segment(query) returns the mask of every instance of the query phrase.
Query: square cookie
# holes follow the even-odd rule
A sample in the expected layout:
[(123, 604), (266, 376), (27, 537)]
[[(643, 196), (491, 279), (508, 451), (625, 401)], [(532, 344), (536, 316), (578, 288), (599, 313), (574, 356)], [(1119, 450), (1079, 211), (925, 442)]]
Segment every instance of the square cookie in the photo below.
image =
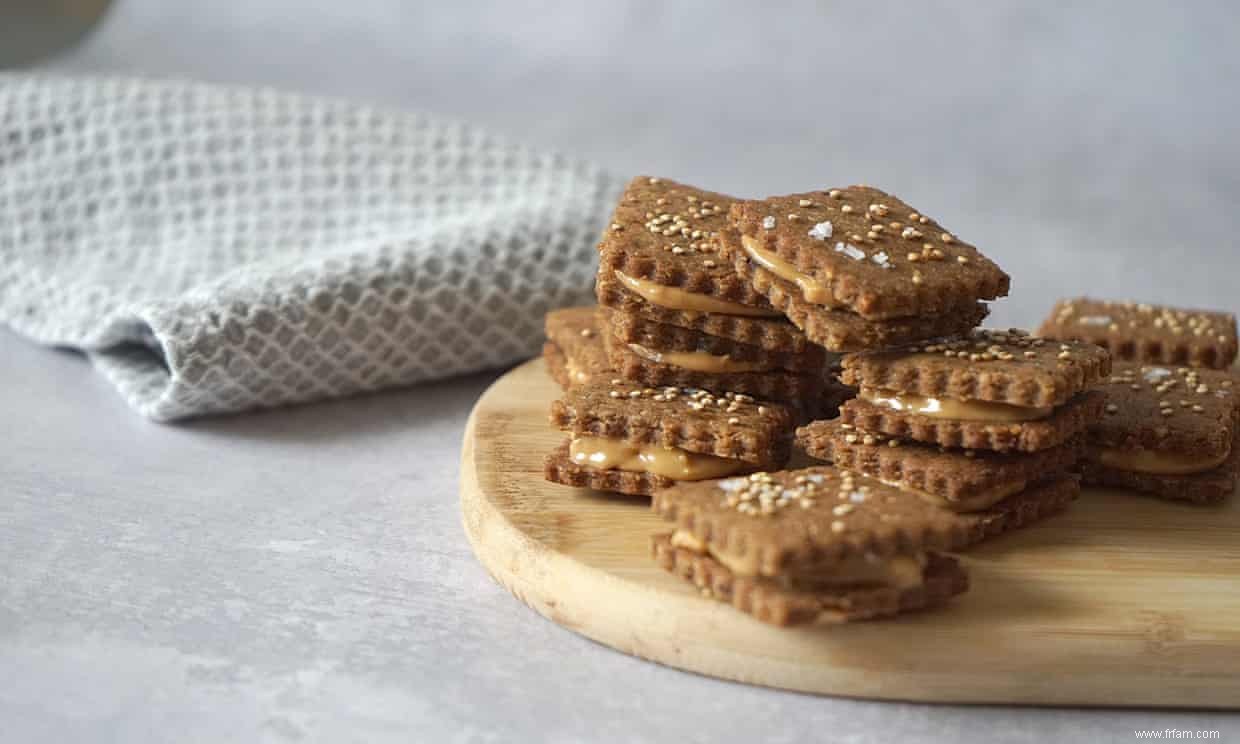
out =
[(1183, 309), (1145, 303), (1105, 301), (1086, 298), (1059, 300), (1038, 331), (1038, 335), (1056, 339), (1072, 339), (1093, 343), (1108, 349), (1115, 359), (1153, 364), (1223, 369), (1232, 365), (1237, 356), (1237, 326), (1235, 316), (1231, 313)]
[(1101, 414), (1101, 396), (1088, 391), (1110, 372), (1110, 357), (1104, 349), (1079, 342), (1057, 342), (1032, 337), (1017, 329), (1003, 330), (978, 330), (966, 335), (888, 350), (846, 355), (841, 380), (860, 389), (857, 398), (841, 407), (841, 420), (863, 431), (943, 446), (976, 449), (1035, 451), (1061, 445), (1079, 433)]
[(740, 235), (741, 249), (751, 261), (798, 289), (805, 302), (826, 309), (847, 310), (871, 321), (917, 316), (937, 316), (968, 309), (981, 300), (990, 300), (1008, 294), (1010, 277), (974, 247), (952, 234), (936, 221), (888, 193), (866, 186), (851, 187), (737, 202), (730, 208), (730, 222)]
[(713, 596), (767, 623), (786, 625), (816, 621), (839, 622), (885, 616), (939, 604), (967, 587), (962, 570), (955, 561), (935, 554), (935, 549), (962, 540), (963, 527), (938, 517), (936, 511), (915, 498), (864, 477), (828, 468), (813, 468), (681, 485), (658, 491), (653, 500), (654, 511), (675, 524), (674, 532), (654, 538), (654, 554), (660, 564)]
[(551, 423), (571, 436), (546, 459), (544, 471), (548, 480), (569, 485), (645, 495), (674, 481), (706, 479), (782, 466), (790, 456), (793, 416), (785, 406), (758, 401), (744, 394), (715, 395), (702, 390), (675, 387), (651, 388), (616, 378), (572, 387), (552, 405)]
[(1238, 410), (1234, 379), (1228, 372), (1182, 367), (1118, 363), (1101, 391), (1106, 395), (1105, 414), (1089, 429), (1089, 445), (1081, 470), (1086, 483), (1130, 488), (1164, 498), (1199, 503), (1217, 503), (1234, 491), (1237, 467), (1234, 443)]
[(717, 255), (716, 237), (727, 224), (726, 214), (733, 198), (661, 178), (642, 176), (631, 181), (621, 197), (599, 245), (600, 265), (595, 283), (599, 304), (629, 313), (637, 313), (663, 324), (678, 326), (772, 350), (802, 354), (809, 346), (807, 339), (744, 280), (738, 276), (730, 264)]

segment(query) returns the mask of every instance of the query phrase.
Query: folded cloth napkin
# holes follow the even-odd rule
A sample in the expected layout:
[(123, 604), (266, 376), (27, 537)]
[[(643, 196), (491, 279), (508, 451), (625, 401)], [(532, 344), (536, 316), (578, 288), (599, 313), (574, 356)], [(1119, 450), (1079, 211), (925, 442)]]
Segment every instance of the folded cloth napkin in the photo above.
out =
[(588, 164), (506, 141), (469, 125), (271, 91), (171, 82), (0, 75), (0, 321), (39, 343), (80, 348), (138, 412), (158, 420), (293, 403), (424, 381), (510, 363), (537, 350), (545, 310), (589, 300), (597, 235), (622, 184)]

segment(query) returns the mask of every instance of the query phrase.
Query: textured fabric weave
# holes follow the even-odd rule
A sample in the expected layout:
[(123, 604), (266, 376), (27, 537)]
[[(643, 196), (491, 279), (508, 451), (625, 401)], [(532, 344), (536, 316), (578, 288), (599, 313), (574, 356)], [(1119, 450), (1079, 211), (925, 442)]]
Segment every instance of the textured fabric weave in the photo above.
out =
[(138, 412), (158, 420), (300, 402), (413, 383), (510, 363), (537, 350), (546, 309), (589, 301), (597, 235), (622, 184), (590, 165), (508, 142), (471, 126), (270, 91), (136, 80), (73, 80), (0, 74), (0, 321), (40, 343), (81, 348)]

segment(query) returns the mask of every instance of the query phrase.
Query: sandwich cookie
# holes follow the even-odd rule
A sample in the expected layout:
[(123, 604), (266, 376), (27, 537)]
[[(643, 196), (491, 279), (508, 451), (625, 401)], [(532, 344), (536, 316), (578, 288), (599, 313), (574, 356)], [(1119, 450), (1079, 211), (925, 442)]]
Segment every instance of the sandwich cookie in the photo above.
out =
[(1085, 483), (1133, 489), (1163, 498), (1204, 504), (1220, 502), (1233, 492), (1240, 463), (1234, 444), (1238, 412), (1234, 378), (1227, 372), (1200, 369), (1120, 363), (1102, 389), (1106, 397), (1105, 414), (1089, 430), (1089, 446), (1080, 467)]
[(977, 325), (988, 312), (981, 301), (1007, 295), (1010, 278), (979, 251), (895, 197), (870, 187), (854, 186), (849, 188), (738, 202), (729, 210), (731, 229), (720, 232), (720, 252), (765, 298), (817, 343), (829, 349), (847, 351), (889, 345), (962, 332)]
[(814, 622), (837, 623), (882, 617), (939, 605), (967, 589), (967, 574), (955, 559), (936, 553), (967, 542), (970, 529), (958, 515), (930, 506), (917, 497), (864, 476), (826, 466), (679, 485), (656, 492), (651, 505), (660, 516), (674, 524), (674, 531), (652, 538), (654, 559), (665, 569), (688, 580), (705, 595), (726, 602), (764, 622), (784, 626)]
[[(960, 513), (989, 512), (993, 515), (1023, 509), (1022, 524), (1060, 510), (1075, 496), (1072, 490), (1042, 490), (1044, 484), (1065, 479), (1084, 451), (1084, 435), (1079, 435), (1066, 443), (1033, 453), (954, 450), (862, 432), (837, 420), (814, 422), (797, 430), (796, 442), (812, 457), (833, 463), (837, 467), (862, 473), (917, 495), (929, 504)], [(1039, 493), (1051, 499), (1044, 503), (1029, 497)]]
[(717, 237), (727, 225), (727, 213), (733, 198), (657, 177), (640, 177), (631, 181), (622, 195), (599, 244), (600, 263), (596, 283), (598, 304), (661, 323), (785, 354), (814, 353), (809, 340), (718, 255)]
[(1024, 331), (976, 330), (966, 335), (888, 350), (847, 355), (843, 361), (842, 382), (859, 388), (857, 397), (841, 406), (840, 420), (862, 432), (954, 448), (1034, 452), (1062, 445), (1082, 432), (1102, 414), (1103, 395), (1090, 389), (1110, 373), (1110, 355), (1102, 348), (1078, 342), (1058, 342), (1028, 336)]
[(615, 378), (572, 387), (552, 405), (551, 424), (569, 433), (569, 438), (545, 460), (546, 480), (567, 485), (643, 496), (679, 481), (703, 480), (783, 466), (790, 456), (793, 421), (792, 413), (782, 405), (759, 401), (747, 395), (731, 393), (716, 395), (703, 390), (674, 387), (653, 388)]

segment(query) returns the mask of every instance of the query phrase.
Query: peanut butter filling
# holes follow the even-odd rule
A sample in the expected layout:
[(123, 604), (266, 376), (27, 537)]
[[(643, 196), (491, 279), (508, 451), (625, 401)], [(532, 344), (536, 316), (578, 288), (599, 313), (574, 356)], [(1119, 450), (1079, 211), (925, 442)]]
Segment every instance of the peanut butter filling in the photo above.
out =
[(675, 310), (702, 312), (757, 317), (779, 317), (779, 313), (775, 311), (736, 303), (634, 277), (629, 276), (616, 269), (613, 275), (630, 290), (652, 304)]
[(1003, 484), (954, 500), (911, 487), (902, 483), (884, 480), (880, 479), (883, 483), (914, 494), (931, 504), (956, 512), (971, 512), (986, 509), (1011, 496), (1021, 492), (1027, 487), (1028, 483), (1022, 480)]
[(570, 456), (573, 462), (583, 466), (604, 470), (614, 469), (635, 472), (645, 472), (681, 481), (692, 481), (718, 478), (733, 474), (745, 468), (745, 462), (699, 453), (693, 453), (677, 448), (655, 444), (649, 445), (635, 445), (616, 438), (588, 437), (574, 437), (570, 443)]
[[(806, 588), (828, 588), (845, 586), (872, 585), (890, 586), (900, 590), (920, 586), (924, 581), (923, 574), (927, 556), (921, 553), (883, 558), (870, 554), (853, 557), (809, 576), (786, 577), (774, 579), (787, 586)], [(676, 529), (670, 540), (673, 546), (702, 554), (709, 554), (736, 575), (750, 577), (758, 575), (756, 564), (712, 549), (710, 545), (684, 529)]]
[(1182, 453), (1166, 453), (1140, 449), (1136, 450), (1125, 450), (1110, 448), (1101, 448), (1094, 453), (1095, 459), (1103, 466), (1118, 470), (1159, 475), (1187, 475), (1208, 471), (1223, 465), (1231, 455), (1229, 450), (1220, 455), (1204, 456)]
[(590, 378), (590, 374), (569, 360), (566, 364), (566, 369), (571, 382), (580, 384), (588, 382)]
[(898, 411), (926, 416), (931, 418), (994, 423), (1011, 423), (1043, 419), (1051, 415), (1054, 407), (1027, 407), (995, 402), (958, 400), (947, 398), (938, 398), (896, 393), (870, 388), (861, 388), (857, 397), (872, 404)]
[(742, 235), (741, 240), (743, 249), (748, 257), (758, 265), (784, 280), (796, 284), (807, 302), (828, 307), (841, 307), (829, 287), (815, 278), (803, 272), (793, 264), (774, 253), (763, 248), (756, 239)]
[(759, 371), (768, 369), (768, 365), (756, 362), (749, 362), (734, 360), (725, 355), (717, 355), (699, 351), (688, 352), (682, 351), (656, 351), (638, 344), (628, 344), (629, 348), (636, 354), (657, 363), (665, 364), (689, 370), (710, 373), (729, 373)]

